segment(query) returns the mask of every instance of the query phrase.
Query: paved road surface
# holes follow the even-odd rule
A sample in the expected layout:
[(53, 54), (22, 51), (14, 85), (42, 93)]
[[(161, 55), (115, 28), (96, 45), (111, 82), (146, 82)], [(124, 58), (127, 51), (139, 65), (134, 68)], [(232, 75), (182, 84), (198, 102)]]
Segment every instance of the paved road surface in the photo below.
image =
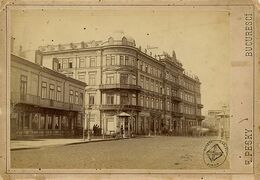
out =
[[(50, 169), (54, 168), (69, 169), (85, 169), (83, 168), (92, 169), (126, 169), (208, 169), (203, 160), (203, 148), (210, 139), (216, 139), (212, 137), (204, 137), (200, 138), (194, 137), (174, 137), (156, 136), (158, 137), (144, 138), (138, 138), (123, 140), (90, 143), (65, 146), (50, 147), (46, 147), (39, 149), (23, 150), (11, 151), (11, 168), (23, 168)], [(220, 168), (228, 168), (228, 161), (226, 161)]]

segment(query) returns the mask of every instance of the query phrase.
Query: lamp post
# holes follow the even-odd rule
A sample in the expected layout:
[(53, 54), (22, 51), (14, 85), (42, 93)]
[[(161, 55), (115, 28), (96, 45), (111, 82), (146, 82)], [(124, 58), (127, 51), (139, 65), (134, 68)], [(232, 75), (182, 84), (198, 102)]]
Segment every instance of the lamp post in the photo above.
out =
[(83, 128), (83, 141), (85, 141), (85, 131), (86, 127), (85, 129), (86, 123), (86, 115), (85, 111), (86, 111), (84, 106), (84, 118), (83, 125), (82, 130)]
[(87, 138), (89, 142), (91, 140), (90, 131), (90, 121), (91, 109), (92, 109), (89, 105), (88, 110), (88, 135)]
[(102, 124), (102, 138), (105, 139), (105, 131), (104, 126), (105, 122), (104, 124), (105, 118), (105, 114), (103, 115)]

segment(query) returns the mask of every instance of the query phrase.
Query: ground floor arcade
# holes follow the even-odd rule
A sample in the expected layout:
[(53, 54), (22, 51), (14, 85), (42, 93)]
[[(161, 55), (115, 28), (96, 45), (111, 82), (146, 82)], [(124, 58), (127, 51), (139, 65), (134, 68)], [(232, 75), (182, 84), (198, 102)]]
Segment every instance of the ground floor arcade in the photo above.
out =
[(19, 105), (14, 108), (11, 114), (11, 121), (10, 125), (11, 129), (11, 139), (27, 138), (46, 137), (72, 137), (76, 136), (80, 134), (82, 130), (83, 112), (61, 110), (48, 108), (44, 108), (27, 105)]
[[(89, 116), (89, 129), (93, 130), (94, 125), (100, 127), (105, 135), (110, 135), (116, 133), (120, 133), (124, 132), (127, 135), (133, 134), (144, 135), (157, 135), (161, 134), (182, 135), (189, 135), (189, 131), (194, 127), (197, 127), (201, 125), (201, 120), (195, 118), (185, 117), (185, 115), (181, 116), (177, 116), (173, 114), (169, 114), (162, 112), (158, 111), (154, 112), (148, 111), (130, 111), (126, 110), (121, 112), (111, 110), (109, 111), (98, 111), (92, 112)], [(129, 116), (122, 117), (120, 115), (122, 112), (128, 114)], [(88, 116), (86, 119), (88, 123)]]

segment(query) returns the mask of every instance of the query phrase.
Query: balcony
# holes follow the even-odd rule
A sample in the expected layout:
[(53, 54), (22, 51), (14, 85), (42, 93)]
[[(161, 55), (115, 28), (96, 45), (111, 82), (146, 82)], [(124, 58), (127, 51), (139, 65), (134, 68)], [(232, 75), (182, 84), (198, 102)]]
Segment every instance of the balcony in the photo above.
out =
[(182, 100), (180, 96), (172, 96), (172, 100), (175, 101), (181, 102)]
[(205, 118), (205, 116), (199, 115), (196, 116), (198, 120), (204, 120)]
[(40, 99), (40, 97), (38, 96), (33, 95), (29, 94), (24, 94), (16, 93), (12, 92), (11, 95), (11, 104), (15, 105), (19, 103), (27, 104), (32, 105), (39, 105)]
[(74, 111), (83, 111), (84, 107), (83, 109), (83, 105), (75, 104), (69, 104), (69, 110)]
[(21, 94), (12, 92), (11, 95), (11, 103), (13, 103), (15, 105), (20, 103), (21, 104), (25, 104), (37, 106), (47, 108), (63, 110), (78, 111), (82, 111), (83, 109), (83, 105), (71, 104), (54, 100), (48, 99), (43, 99), (39, 96), (28, 94)]
[(196, 115), (192, 114), (184, 114), (185, 118), (192, 119), (196, 119)]
[(106, 111), (110, 110), (119, 111), (139, 111), (139, 113), (142, 109), (142, 107), (141, 106), (133, 105), (111, 105), (105, 104), (107, 105), (102, 105), (100, 106), (100, 110)]
[(101, 85), (100, 86), (100, 90), (110, 90), (112, 89), (117, 90), (121, 89), (132, 90), (140, 91), (141, 90), (141, 86), (137, 85), (129, 84), (103, 84)]
[(175, 117), (182, 117), (183, 115), (183, 113), (174, 111), (173, 113), (172, 111), (172, 115)]
[(197, 103), (197, 107), (199, 108), (203, 108), (204, 107), (201, 103)]

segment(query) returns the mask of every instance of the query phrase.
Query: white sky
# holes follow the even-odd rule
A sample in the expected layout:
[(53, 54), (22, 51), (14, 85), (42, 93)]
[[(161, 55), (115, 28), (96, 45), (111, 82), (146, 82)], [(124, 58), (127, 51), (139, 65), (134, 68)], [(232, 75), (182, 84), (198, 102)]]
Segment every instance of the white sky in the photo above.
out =
[(132, 8), (114, 7), (103, 9), (95, 7), (89, 7), (85, 10), (80, 9), (74, 10), (66, 9), (52, 9), (34, 10), (30, 9), (24, 10), (12, 10), (11, 17), (11, 34), (15, 39), (15, 46), (22, 45), (24, 50), (35, 50), (41, 45), (77, 42), (95, 40), (106, 40), (110, 34), (121, 31), (135, 39), (137, 46), (145, 47), (148, 45), (158, 47), (172, 55), (172, 50), (175, 50), (177, 57), (182, 63), (184, 67), (187, 71), (191, 70), (194, 74), (198, 75), (202, 84), (201, 88), (203, 108), (204, 115), (208, 109), (219, 109), (222, 103), (229, 103), (230, 81), (229, 37), (229, 28), (228, 13), (223, 11), (208, 11), (188, 10), (183, 11), (177, 10), (172, 7), (134, 7)]

